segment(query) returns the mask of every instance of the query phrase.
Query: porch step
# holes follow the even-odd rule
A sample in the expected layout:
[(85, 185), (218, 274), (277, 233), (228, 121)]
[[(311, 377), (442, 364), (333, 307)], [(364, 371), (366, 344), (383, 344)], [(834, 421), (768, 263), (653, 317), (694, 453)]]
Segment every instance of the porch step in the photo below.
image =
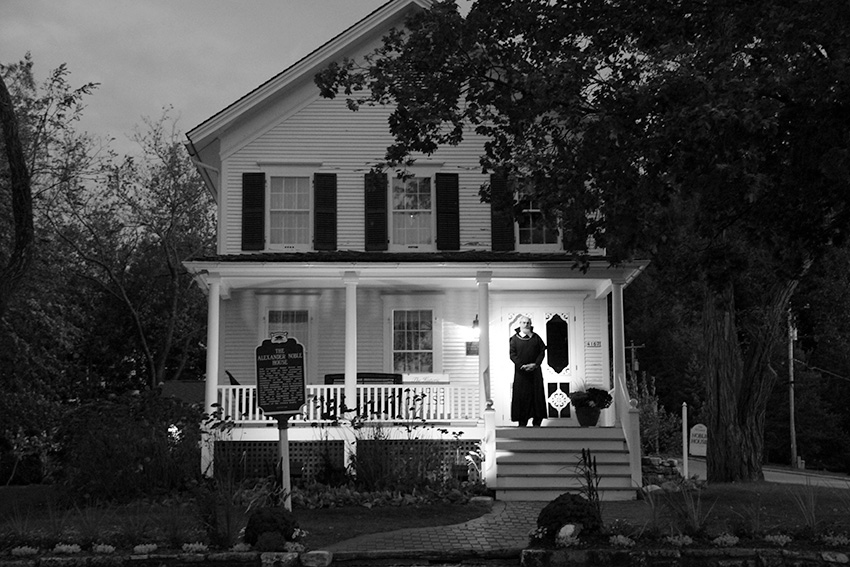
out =
[(581, 458), (581, 449), (590, 449), (597, 464), (600, 498), (607, 501), (635, 499), (637, 489), (632, 485), (628, 451), (621, 428), (605, 427), (584, 428), (576, 427), (505, 427), (496, 430), (497, 499), (508, 501), (550, 501), (565, 492), (579, 492), (583, 487), (583, 480), (577, 468)]

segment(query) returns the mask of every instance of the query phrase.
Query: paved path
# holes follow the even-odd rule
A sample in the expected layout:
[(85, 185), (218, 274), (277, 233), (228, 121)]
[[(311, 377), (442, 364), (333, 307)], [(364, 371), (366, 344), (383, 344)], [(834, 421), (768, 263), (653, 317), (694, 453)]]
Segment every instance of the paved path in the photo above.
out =
[[(333, 552), (335, 561), (346, 562), (351, 565), (370, 565), (406, 559), (408, 566), (411, 561), (434, 567), (439, 564), (457, 563), (461, 561), (468, 567), (475, 565), (475, 558), (481, 559), (480, 564), (492, 565), (500, 560), (510, 565), (516, 565), (521, 551), (527, 546), (529, 532), (536, 527), (536, 518), (547, 502), (516, 502), (494, 501), (490, 511), (479, 518), (457, 525), (400, 530), (391, 532), (365, 535), (333, 544), (326, 549)], [(793, 471), (775, 468), (764, 468), (765, 476), (767, 481), (819, 485), (850, 489), (850, 478), (846, 475), (834, 475), (822, 474), (811, 471)], [(705, 460), (689, 460), (689, 476), (696, 474), (705, 479)]]
[(376, 558), (383, 554), (394, 557), (409, 555), (424, 557), (423, 552), (446, 558), (453, 555), (489, 557), (518, 557), (521, 550), (527, 546), (529, 532), (536, 527), (536, 518), (547, 502), (513, 502), (495, 501), (487, 514), (459, 525), (430, 527), (417, 529), (405, 529), (386, 533), (370, 534), (337, 543), (327, 548), (338, 560), (353, 555), (363, 558), (364, 553)]

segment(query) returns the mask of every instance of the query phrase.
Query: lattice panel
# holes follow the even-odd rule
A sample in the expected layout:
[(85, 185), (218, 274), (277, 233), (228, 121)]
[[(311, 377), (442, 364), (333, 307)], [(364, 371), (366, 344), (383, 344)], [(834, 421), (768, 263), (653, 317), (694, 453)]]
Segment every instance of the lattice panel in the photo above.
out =
[[(274, 475), (277, 458), (277, 441), (216, 441), (215, 446), (215, 470), (217, 475), (229, 469), (233, 471), (237, 479), (262, 477)], [(290, 475), (293, 482), (313, 480), (325, 469), (326, 455), (333, 467), (344, 468), (344, 441), (289, 441)]]

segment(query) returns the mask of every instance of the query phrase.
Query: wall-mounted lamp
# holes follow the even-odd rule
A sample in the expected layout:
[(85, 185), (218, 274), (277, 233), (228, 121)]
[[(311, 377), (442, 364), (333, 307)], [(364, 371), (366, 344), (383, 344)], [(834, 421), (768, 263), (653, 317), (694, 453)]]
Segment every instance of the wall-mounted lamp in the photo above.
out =
[(480, 335), (479, 320), (478, 314), (476, 314), (472, 324), (472, 329), (473, 339), (477, 341), (478, 340)]

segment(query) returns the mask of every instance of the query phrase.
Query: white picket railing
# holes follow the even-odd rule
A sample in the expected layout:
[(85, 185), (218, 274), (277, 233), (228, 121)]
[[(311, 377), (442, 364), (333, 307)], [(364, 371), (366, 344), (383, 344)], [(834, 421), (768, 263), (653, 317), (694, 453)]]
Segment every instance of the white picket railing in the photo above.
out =
[[(373, 421), (471, 422), (477, 421), (481, 414), (478, 387), (426, 384), (420, 385), (402, 384), (398, 385), (357, 385), (357, 406), (360, 414)], [(227, 386), (218, 386), (218, 402), (225, 417), (233, 420), (236, 425), (264, 424), (275, 419), (265, 416), (258, 406), (256, 387), (251, 385)], [(291, 422), (331, 422), (338, 416), (342, 416), (344, 397), (344, 384), (328, 385), (307, 385), (306, 390), (307, 400), (300, 415), (292, 417)]]

